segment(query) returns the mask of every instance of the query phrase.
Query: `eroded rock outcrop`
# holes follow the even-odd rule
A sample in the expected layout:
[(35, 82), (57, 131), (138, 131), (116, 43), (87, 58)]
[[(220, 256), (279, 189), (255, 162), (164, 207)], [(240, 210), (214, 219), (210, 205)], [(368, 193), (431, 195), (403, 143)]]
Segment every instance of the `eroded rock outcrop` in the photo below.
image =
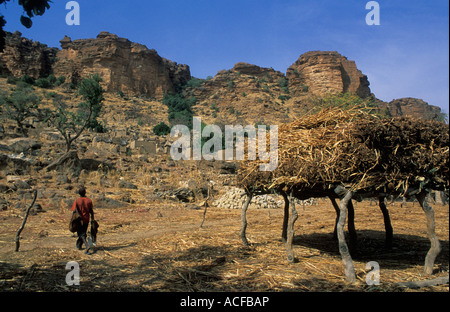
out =
[(160, 97), (167, 92), (174, 91), (177, 85), (183, 85), (191, 78), (189, 66), (176, 63), (160, 57), (154, 49), (149, 49), (144, 45), (132, 42), (124, 38), (120, 38), (116, 35), (106, 32), (101, 32), (96, 39), (82, 39), (72, 41), (68, 36), (61, 40), (61, 49), (57, 55), (58, 61), (53, 65), (54, 76), (64, 76), (72, 82), (76, 82), (82, 77), (97, 73), (102, 77), (104, 88), (111, 93), (118, 91), (145, 94), (151, 96)]
[(443, 118), (440, 107), (435, 106), (431, 105), (424, 101), (420, 99), (408, 97), (408, 98), (395, 99), (386, 104), (385, 109), (388, 109), (389, 115), (394, 117), (401, 116), (408, 116), (418, 118), (440, 120)]
[(314, 95), (323, 95), (329, 93), (349, 92), (354, 93), (363, 98), (370, 95), (369, 82), (366, 75), (362, 74), (361, 70), (358, 70), (354, 61), (350, 61), (339, 53), (334, 51), (312, 51), (302, 54), (299, 59), (287, 69), (286, 76), (290, 84), (290, 88), (294, 94), (308, 92)]
[(0, 55), (0, 74), (8, 76), (13, 76), (19, 78), (27, 75), (35, 79), (48, 76), (52, 71), (52, 64), (54, 63), (58, 49), (56, 48), (50, 48), (46, 45), (39, 42), (24, 38), (20, 32), (17, 31), (13, 33), (6, 32), (5, 41), (5, 46), (4, 50)]

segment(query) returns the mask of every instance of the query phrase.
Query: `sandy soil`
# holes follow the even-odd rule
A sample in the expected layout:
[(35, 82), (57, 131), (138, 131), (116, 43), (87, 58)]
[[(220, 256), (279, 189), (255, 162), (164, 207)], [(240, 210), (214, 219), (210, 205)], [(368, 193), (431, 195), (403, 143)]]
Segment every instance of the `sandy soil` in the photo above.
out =
[[(331, 238), (336, 214), (328, 201), (322, 200), (315, 206), (298, 207), (299, 213), (294, 241), (295, 263), (287, 264), (284, 244), (280, 241), (283, 209), (253, 209), (248, 212), (248, 237), (251, 247), (243, 247), (239, 236), (240, 224), (240, 210), (228, 210), (212, 207), (208, 208), (204, 225), (200, 228), (203, 213), (202, 209), (189, 209), (187, 205), (166, 201), (157, 201), (144, 205), (132, 205), (122, 208), (110, 209), (102, 208), (96, 209), (96, 218), (99, 222), (98, 245), (87, 255), (75, 248), (76, 237), (68, 231), (69, 209), (48, 209), (29, 218), (21, 236), (21, 247), (19, 252), (14, 252), (16, 232), (22, 222), (23, 212), (18, 209), (0, 210), (0, 291), (49, 291), (56, 292), (81, 291), (312, 291), (416, 291), (398, 287), (397, 282), (430, 279), (423, 272), (423, 262), (429, 247), (429, 241), (426, 236), (426, 223), (425, 216), (418, 204), (409, 203), (401, 208), (399, 203), (389, 207), (394, 231), (393, 250), (384, 250), (384, 227), (382, 214), (378, 207), (367, 202), (357, 203), (355, 210), (358, 239), (357, 250), (352, 253), (358, 280), (356, 284), (347, 284), (344, 279), (343, 268), (336, 241)], [(442, 244), (442, 251), (436, 260), (434, 277), (449, 275), (449, 206), (434, 205), (437, 225), (436, 232)], [(78, 261), (80, 268), (80, 286), (70, 286), (66, 284), (66, 264), (70, 261)], [(365, 279), (368, 272), (365, 268), (368, 261), (377, 261), (380, 266), (380, 285), (367, 286)], [(422, 288), (421, 291), (449, 291), (448, 285)]]

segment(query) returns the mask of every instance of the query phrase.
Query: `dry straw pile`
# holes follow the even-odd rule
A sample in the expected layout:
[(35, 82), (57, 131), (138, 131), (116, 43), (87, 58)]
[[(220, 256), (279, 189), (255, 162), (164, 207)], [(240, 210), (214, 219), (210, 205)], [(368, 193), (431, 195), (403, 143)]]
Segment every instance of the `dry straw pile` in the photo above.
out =
[(367, 110), (355, 108), (347, 110), (336, 108), (327, 108), (315, 113), (279, 127), (278, 142), (278, 168), (271, 172), (260, 172), (259, 167), (261, 161), (246, 161), (241, 164), (237, 180), (239, 185), (251, 191), (285, 191), (293, 189), (297, 191), (316, 189), (323, 190), (332, 186), (341, 185), (351, 188), (355, 191), (362, 190), (368, 191), (397, 190), (405, 189), (412, 184), (435, 189), (449, 188), (449, 138), (448, 127), (445, 123), (404, 117), (396, 118), (383, 118), (370, 114)]

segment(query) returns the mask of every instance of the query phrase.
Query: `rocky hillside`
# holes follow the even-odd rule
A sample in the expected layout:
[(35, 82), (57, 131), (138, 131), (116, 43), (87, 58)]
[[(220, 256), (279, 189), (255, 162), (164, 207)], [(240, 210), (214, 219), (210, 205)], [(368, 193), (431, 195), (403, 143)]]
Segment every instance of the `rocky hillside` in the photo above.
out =
[(35, 79), (41, 77), (45, 77), (52, 73), (52, 67), (55, 62), (58, 49), (56, 48), (49, 48), (47, 45), (24, 38), (20, 32), (17, 31), (13, 33), (6, 32), (6, 36), (5, 38), (6, 44), (4, 50), (0, 55), (0, 75), (7, 76), (21, 77), (27, 75)]
[(334, 51), (311, 51), (303, 54), (283, 73), (273, 69), (245, 63), (238, 63), (232, 68), (219, 71), (215, 76), (205, 80), (192, 79), (189, 66), (180, 64), (163, 58), (154, 50), (107, 32), (102, 32), (94, 39), (71, 40), (68, 36), (61, 40), (61, 49), (50, 48), (43, 44), (22, 37), (19, 32), (7, 33), (5, 51), (0, 54), (0, 74), (20, 78), (27, 75), (35, 79), (53, 74), (57, 77), (64, 76), (66, 83), (74, 84), (81, 78), (94, 73), (101, 74), (104, 89), (111, 94), (124, 94), (128, 97), (144, 95), (148, 98), (161, 100), (164, 94), (183, 91), (185, 97), (195, 98), (196, 104), (193, 108), (194, 114), (201, 117), (205, 123), (222, 125), (231, 123), (248, 124), (278, 124), (292, 121), (314, 108), (314, 99), (332, 93), (352, 93), (362, 98), (375, 102), (382, 113), (392, 116), (408, 115), (420, 118), (442, 119), (441, 109), (419, 99), (407, 98), (393, 100), (389, 103), (379, 100), (371, 93), (369, 79), (357, 67), (356, 63)]
[(62, 76), (66, 77), (66, 82), (77, 83), (79, 79), (95, 73), (100, 74), (103, 80), (104, 90), (115, 93), (119, 91), (124, 93), (143, 94), (152, 97), (161, 98), (164, 93), (175, 91), (178, 86), (184, 84), (191, 79), (189, 66), (176, 63), (160, 57), (154, 49), (149, 49), (143, 45), (135, 43), (107, 32), (102, 32), (94, 39), (71, 40), (67, 35), (61, 41), (61, 50), (41, 44), (22, 37), (20, 32), (7, 33), (5, 50), (0, 55), (0, 73), (4, 75), (12, 75), (19, 78), (26, 74), (35, 79), (53, 74), (58, 77)]

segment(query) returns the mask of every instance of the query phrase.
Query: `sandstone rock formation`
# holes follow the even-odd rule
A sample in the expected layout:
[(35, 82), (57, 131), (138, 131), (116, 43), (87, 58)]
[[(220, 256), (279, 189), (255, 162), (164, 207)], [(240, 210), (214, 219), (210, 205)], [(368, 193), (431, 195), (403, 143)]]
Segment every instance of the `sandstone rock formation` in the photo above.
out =
[(321, 95), (329, 93), (349, 92), (354, 93), (363, 98), (370, 95), (369, 82), (366, 75), (364, 75), (358, 70), (354, 61), (350, 61), (345, 57), (334, 51), (312, 51), (304, 54), (293, 64), (288, 68), (286, 76), (289, 81), (290, 87), (293, 93), (301, 93), (307, 91), (315, 95)]
[(101, 32), (96, 39), (84, 39), (72, 41), (68, 36), (61, 40), (61, 49), (57, 55), (58, 61), (53, 65), (54, 76), (65, 76), (67, 80), (74, 82), (81, 78), (97, 72), (102, 77), (105, 90), (112, 92), (118, 91), (145, 94), (150, 96), (161, 97), (165, 92), (175, 91), (176, 86), (185, 84), (191, 78), (189, 67), (185, 65), (180, 65), (160, 57), (154, 49), (149, 49), (145, 46), (128, 40), (107, 32)]
[[(231, 123), (242, 124), (277, 124), (291, 121), (311, 110), (311, 97), (332, 93), (351, 92), (363, 98), (375, 99), (380, 111), (392, 116), (406, 115), (441, 120), (442, 115), (438, 107), (432, 106), (421, 100), (409, 98), (394, 100), (389, 103), (377, 99), (370, 91), (368, 78), (357, 67), (355, 63), (335, 51), (311, 51), (303, 54), (287, 69), (286, 74), (276, 70), (242, 62), (236, 64), (230, 70), (221, 70), (212, 79), (200, 80), (184, 89), (184, 96), (196, 97), (196, 104), (193, 108), (195, 114), (208, 124), (226, 125)], [(50, 74), (66, 77), (66, 83), (77, 83), (79, 79), (95, 73), (101, 74), (104, 90), (113, 93), (121, 92), (131, 95), (144, 94), (159, 100), (167, 92), (179, 91), (191, 78), (189, 66), (179, 64), (163, 58), (154, 50), (107, 32), (102, 32), (94, 39), (72, 40), (66, 36), (61, 41), (61, 50), (44, 45), (22, 37), (19, 32), (7, 33), (5, 50), (0, 55), (0, 74), (20, 78), (26, 74), (34, 78), (45, 77)]]
[(24, 38), (20, 32), (17, 31), (13, 33), (6, 32), (5, 42), (6, 42), (4, 50), (0, 55), (0, 74), (2, 75), (20, 77), (27, 75), (35, 79), (48, 76), (52, 71), (52, 65), (55, 59), (58, 48), (50, 48), (44, 44)]
[[(409, 116), (418, 118), (429, 119), (441, 120), (442, 117), (441, 110), (439, 107), (431, 105), (424, 101), (420, 99), (412, 98), (405, 98), (395, 99), (388, 103), (386, 103), (385, 109), (387, 109), (390, 115), (394, 117), (399, 116)], [(383, 107), (383, 104), (379, 104), (379, 106)]]

